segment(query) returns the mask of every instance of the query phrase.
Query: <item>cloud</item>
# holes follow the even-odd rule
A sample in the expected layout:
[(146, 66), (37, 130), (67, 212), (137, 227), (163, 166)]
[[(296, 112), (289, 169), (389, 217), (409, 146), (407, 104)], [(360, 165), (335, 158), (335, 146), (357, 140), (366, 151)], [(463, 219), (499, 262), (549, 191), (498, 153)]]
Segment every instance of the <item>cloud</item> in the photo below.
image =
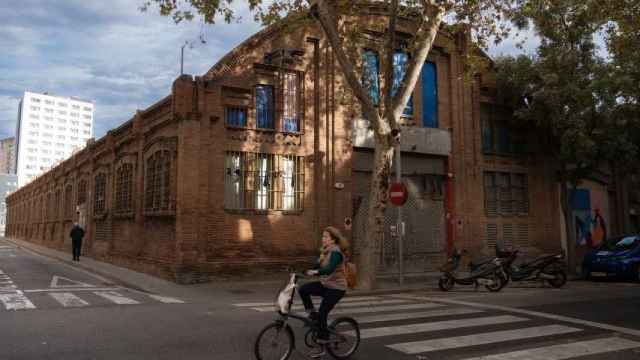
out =
[[(169, 18), (158, 15), (156, 8), (144, 13), (137, 10), (143, 1), (119, 0), (101, 1), (67, 0), (63, 2), (42, 0), (23, 0), (20, 8), (4, 2), (0, 3), (0, 48), (12, 50), (0, 57), (0, 136), (13, 136), (19, 101), (24, 91), (47, 92), (61, 96), (75, 96), (94, 101), (96, 105), (94, 132), (97, 138), (132, 117), (136, 109), (143, 109), (169, 94), (173, 80), (180, 74), (180, 47), (188, 40), (194, 43), (193, 48), (185, 48), (185, 73), (203, 74), (222, 56), (260, 28), (256, 23), (205, 26), (198, 21), (176, 24)], [(197, 40), (201, 32), (208, 42), (202, 45)], [(238, 12), (248, 13), (244, 5)]]

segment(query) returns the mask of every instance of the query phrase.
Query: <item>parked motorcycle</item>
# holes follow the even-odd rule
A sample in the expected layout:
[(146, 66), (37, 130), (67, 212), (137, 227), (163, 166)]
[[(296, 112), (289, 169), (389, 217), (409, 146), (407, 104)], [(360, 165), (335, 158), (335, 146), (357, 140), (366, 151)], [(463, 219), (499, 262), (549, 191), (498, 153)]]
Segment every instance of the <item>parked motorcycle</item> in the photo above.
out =
[(558, 254), (542, 256), (537, 258), (532, 261), (515, 266), (513, 263), (519, 252), (504, 252), (503, 255), (509, 255), (507, 259), (503, 263), (505, 266), (504, 270), (507, 275), (507, 280), (518, 281), (528, 281), (539, 280), (547, 283), (555, 288), (559, 288), (565, 285), (567, 277), (564, 267), (564, 251)]
[(469, 276), (465, 277), (458, 277), (457, 272), (462, 256), (466, 251), (460, 252), (454, 249), (453, 254), (441, 268), (442, 275), (438, 283), (439, 288), (443, 291), (448, 291), (452, 289), (455, 284), (464, 285), (474, 285), (476, 288), (483, 284), (489, 291), (494, 292), (500, 291), (508, 282), (507, 275), (503, 270), (502, 259), (497, 257), (477, 267), (475, 271), (471, 272)]

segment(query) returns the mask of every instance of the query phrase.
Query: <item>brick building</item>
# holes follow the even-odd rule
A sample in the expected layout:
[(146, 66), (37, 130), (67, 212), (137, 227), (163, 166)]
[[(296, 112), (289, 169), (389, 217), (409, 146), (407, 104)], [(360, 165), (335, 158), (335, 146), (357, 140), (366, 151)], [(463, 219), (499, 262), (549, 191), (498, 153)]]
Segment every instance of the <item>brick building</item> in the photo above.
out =
[[(215, 273), (309, 261), (319, 246), (320, 230), (329, 223), (343, 229), (358, 250), (366, 208), (368, 175), (371, 165), (373, 139), (357, 106), (344, 97), (344, 83), (335, 57), (319, 29), (311, 24), (292, 32), (279, 24), (262, 30), (238, 46), (201, 77), (181, 76), (173, 84), (171, 94), (134, 117), (9, 197), (8, 235), (55, 248), (69, 248), (68, 230), (76, 218), (88, 229), (84, 250), (89, 256), (182, 282), (200, 281)], [(451, 246), (481, 249), (498, 242), (540, 249), (559, 248), (557, 192), (549, 164), (535, 154), (535, 138), (506, 126), (507, 112), (494, 103), (495, 86), (490, 73), (477, 77), (472, 84), (463, 79), (466, 36), (440, 31), (404, 119), (402, 169), (410, 195), (405, 211), (405, 269), (408, 273), (434, 270)], [(397, 242), (391, 227), (386, 225), (385, 239), (379, 247), (381, 273), (392, 274), (397, 271)], [(365, 77), (378, 74), (376, 54), (363, 51)], [(375, 34), (381, 24), (374, 10), (362, 17)], [(387, 210), (387, 225), (395, 223), (395, 207)], [(407, 32), (411, 24), (401, 24)], [(406, 54), (398, 53), (399, 63)]]

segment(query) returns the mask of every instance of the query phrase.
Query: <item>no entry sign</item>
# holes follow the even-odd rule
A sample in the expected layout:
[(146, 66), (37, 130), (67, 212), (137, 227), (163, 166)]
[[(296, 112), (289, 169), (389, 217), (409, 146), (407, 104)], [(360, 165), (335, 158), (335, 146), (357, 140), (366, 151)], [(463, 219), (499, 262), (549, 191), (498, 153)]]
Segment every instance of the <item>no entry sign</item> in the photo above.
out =
[(403, 183), (392, 183), (389, 189), (389, 198), (391, 203), (397, 206), (403, 206), (407, 200), (407, 189)]

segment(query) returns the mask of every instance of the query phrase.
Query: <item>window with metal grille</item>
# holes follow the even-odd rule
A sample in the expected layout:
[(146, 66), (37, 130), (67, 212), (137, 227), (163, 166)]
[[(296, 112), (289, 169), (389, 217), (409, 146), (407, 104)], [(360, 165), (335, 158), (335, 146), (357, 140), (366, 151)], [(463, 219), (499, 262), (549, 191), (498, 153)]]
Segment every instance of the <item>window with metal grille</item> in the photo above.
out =
[(81, 205), (85, 203), (86, 202), (87, 194), (87, 181), (85, 180), (81, 180), (78, 185), (77, 200), (77, 205)]
[(94, 214), (103, 214), (106, 210), (106, 185), (107, 179), (106, 174), (102, 173), (96, 175), (95, 179), (94, 190)]
[(226, 117), (225, 115), (227, 125), (233, 127), (247, 127), (247, 108), (230, 107), (226, 107), (225, 112), (226, 110)]
[(256, 112), (257, 128), (264, 129), (275, 129), (274, 114), (274, 94), (273, 87), (268, 85), (258, 85), (255, 87), (256, 107)]
[(72, 185), (67, 185), (65, 189), (64, 202), (64, 206), (65, 208), (64, 213), (64, 217), (67, 219), (71, 219), (73, 216), (74, 207), (73, 200), (73, 189)]
[(133, 165), (129, 163), (123, 163), (116, 171), (115, 212), (127, 213), (133, 211), (132, 202), (133, 171)]
[(486, 215), (492, 217), (499, 216), (527, 215), (529, 211), (528, 188), (527, 174), (521, 174), (501, 172), (484, 172), (485, 208)]
[(227, 152), (225, 162), (225, 208), (237, 210), (302, 210), (304, 194), (304, 157), (292, 155), (283, 155), (241, 152)]
[(172, 189), (171, 188), (172, 172), (171, 155), (170, 151), (164, 150), (159, 150), (147, 159), (145, 166), (145, 212), (149, 214), (156, 212), (164, 212), (175, 209), (171, 200)]
[(297, 73), (287, 72), (284, 73), (283, 86), (283, 131), (290, 132), (300, 132), (299, 119), (300, 119), (299, 112), (299, 77)]

